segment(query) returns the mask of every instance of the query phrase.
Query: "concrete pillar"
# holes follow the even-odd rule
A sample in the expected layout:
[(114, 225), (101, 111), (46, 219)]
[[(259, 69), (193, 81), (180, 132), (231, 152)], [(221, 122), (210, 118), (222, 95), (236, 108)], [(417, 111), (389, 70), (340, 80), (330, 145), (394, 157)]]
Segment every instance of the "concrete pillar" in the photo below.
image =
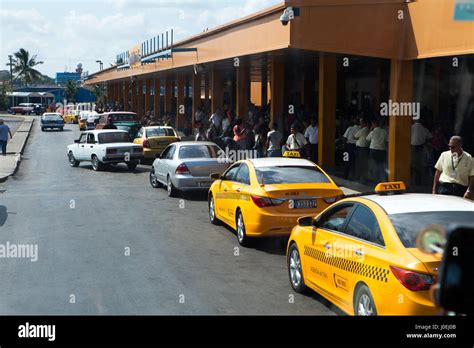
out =
[(276, 122), (279, 126), (280, 131), (283, 132), (284, 130), (284, 119), (283, 119), (285, 104), (285, 67), (284, 62), (279, 61), (274, 55), (271, 60), (270, 82), (271, 94), (270, 119), (270, 128), (272, 128), (272, 124)]
[(160, 94), (161, 92), (161, 82), (159, 77), (156, 77), (154, 80), (154, 113), (156, 118), (160, 118), (161, 116), (160, 108), (161, 98)]
[(123, 97), (124, 103), (124, 111), (130, 111), (129, 101), (130, 99), (130, 83), (127, 79), (126, 81), (124, 81)]
[(165, 78), (165, 93), (164, 97), (165, 101), (164, 107), (165, 105), (164, 112), (167, 113), (171, 113), (172, 107), (172, 99), (173, 93), (172, 89), (173, 85), (172, 77), (169, 73)]
[(182, 73), (177, 73), (177, 96), (176, 103), (177, 101), (176, 110), (176, 129), (180, 129), (184, 127), (184, 120), (186, 112), (185, 105), (185, 91), (186, 79), (184, 74)]
[(145, 114), (151, 110), (151, 79), (147, 79), (145, 83), (146, 90), (145, 95), (145, 105), (144, 114)]
[(262, 107), (266, 106), (268, 103), (268, 60), (265, 56), (262, 60), (261, 75), (261, 103)]
[(215, 113), (217, 109), (223, 109), (224, 97), (224, 87), (223, 74), (218, 70), (216, 65), (213, 65), (211, 76), (211, 93), (212, 97), (211, 104), (211, 113)]
[(143, 118), (144, 114), (143, 92), (143, 81), (141, 80), (139, 80), (137, 84), (138, 88), (137, 89), (137, 112), (138, 116), (140, 119)]
[(201, 75), (200, 73), (196, 74), (193, 73), (192, 78), (192, 128), (194, 131), (195, 127), (195, 116), (198, 109), (201, 105)]
[(241, 58), (239, 67), (236, 68), (236, 116), (239, 118), (247, 119), (248, 115), (250, 99), (250, 70), (249, 65), (246, 59)]
[(337, 83), (337, 69), (336, 56), (321, 53), (319, 63), (319, 135), (318, 164), (327, 168), (333, 168), (335, 165), (335, 131), (336, 109)]
[[(407, 186), (410, 184), (411, 172), (411, 133), (412, 117), (404, 116), (389, 116), (389, 160), (388, 158), (389, 181), (403, 181)], [(390, 99), (392, 103), (409, 102), (413, 102), (413, 61), (401, 61), (393, 59), (391, 62), (390, 85)]]
[(137, 113), (137, 82), (135, 78), (132, 82), (131, 87), (131, 110), (136, 113)]

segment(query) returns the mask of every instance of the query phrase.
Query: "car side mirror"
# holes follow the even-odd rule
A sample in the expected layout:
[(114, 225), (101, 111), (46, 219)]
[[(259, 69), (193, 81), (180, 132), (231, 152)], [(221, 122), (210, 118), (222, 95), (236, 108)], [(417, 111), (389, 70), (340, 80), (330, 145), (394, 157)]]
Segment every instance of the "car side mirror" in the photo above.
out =
[(76, 143), (79, 143), (80, 141), (81, 140), (77, 139), (73, 141)]
[(305, 216), (307, 217), (302, 217), (297, 220), (300, 227), (309, 227), (313, 226), (313, 220), (314, 220), (312, 216)]
[(157, 154), (159, 153), (155, 154), (155, 158), (157, 159), (161, 159), (161, 154)]
[(220, 180), (221, 178), (221, 174), (219, 173), (211, 173), (213, 174), (209, 174), (211, 175), (209, 176), (211, 180)]

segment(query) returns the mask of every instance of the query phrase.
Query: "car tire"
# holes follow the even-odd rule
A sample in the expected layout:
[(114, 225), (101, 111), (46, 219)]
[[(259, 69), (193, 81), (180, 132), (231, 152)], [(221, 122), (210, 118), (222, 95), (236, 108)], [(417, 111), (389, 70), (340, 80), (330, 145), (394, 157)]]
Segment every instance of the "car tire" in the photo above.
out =
[(302, 270), (301, 259), (299, 251), (296, 243), (292, 243), (288, 251), (287, 262), (288, 272), (290, 280), (290, 283), (294, 291), (302, 294), (307, 292), (308, 290), (307, 286), (305, 285), (304, 278)]
[(169, 175), (168, 174), (167, 181), (167, 188), (168, 196), (171, 197), (176, 197), (177, 195), (177, 191), (173, 184)]
[(374, 300), (368, 287), (364, 283), (357, 288), (354, 298), (354, 316), (378, 316)]
[(216, 217), (215, 207), (215, 203), (213, 195), (211, 194), (209, 198), (208, 206), (209, 210), (209, 216), (210, 222), (214, 225), (221, 225), (221, 224), (220, 220)]
[(131, 171), (135, 170), (138, 165), (138, 163), (136, 162), (127, 162), (127, 166), (130, 171)]
[(240, 245), (244, 247), (248, 247), (250, 244), (250, 238), (247, 236), (246, 231), (243, 215), (240, 209), (238, 209), (236, 215), (236, 229), (237, 239)]
[(91, 160), (92, 164), (92, 169), (95, 171), (101, 171), (103, 169), (103, 165), (100, 161), (96, 155), (93, 155)]
[(73, 167), (78, 167), (80, 163), (80, 162), (76, 160), (72, 152), (69, 152), (68, 157), (70, 166)]
[(149, 177), (151, 186), (156, 189), (159, 188), (160, 188), (161, 185), (157, 178), (155, 173), (155, 169), (153, 168), (151, 169)]

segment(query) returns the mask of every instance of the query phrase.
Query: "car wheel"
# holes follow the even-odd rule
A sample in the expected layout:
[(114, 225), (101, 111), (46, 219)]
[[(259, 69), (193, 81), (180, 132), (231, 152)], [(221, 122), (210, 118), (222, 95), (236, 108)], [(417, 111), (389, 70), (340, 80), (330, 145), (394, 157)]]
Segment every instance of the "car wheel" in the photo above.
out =
[(151, 186), (156, 189), (160, 187), (160, 184), (157, 178), (155, 173), (155, 169), (153, 167), (151, 171), (150, 170), (150, 175), (149, 177)]
[(244, 221), (242, 213), (239, 209), (236, 215), (236, 227), (237, 238), (240, 245), (245, 247), (249, 245), (250, 243), (249, 238), (246, 234), (246, 230)]
[(69, 152), (68, 156), (69, 162), (71, 167), (78, 167), (80, 163), (80, 162), (76, 160), (72, 152)]
[(368, 287), (364, 284), (359, 287), (356, 292), (354, 299), (354, 316), (377, 316), (377, 312), (374, 300)]
[(99, 160), (97, 156), (93, 155), (92, 158), (92, 167), (94, 171), (101, 171), (103, 167), (102, 163)]
[(209, 200), (209, 218), (211, 223), (215, 225), (220, 225), (220, 220), (216, 217), (215, 208), (215, 202), (212, 194), (211, 193)]
[(138, 163), (136, 162), (128, 162), (127, 165), (128, 169), (132, 171), (135, 170), (138, 165)]
[(176, 197), (177, 195), (177, 190), (174, 186), (169, 175), (168, 174), (167, 181), (167, 188), (168, 196), (171, 197)]
[(290, 281), (292, 287), (295, 292), (299, 293), (303, 293), (307, 292), (307, 288), (305, 284), (302, 269), (301, 260), (298, 248), (295, 242), (290, 247), (288, 253), (287, 259), (287, 263)]

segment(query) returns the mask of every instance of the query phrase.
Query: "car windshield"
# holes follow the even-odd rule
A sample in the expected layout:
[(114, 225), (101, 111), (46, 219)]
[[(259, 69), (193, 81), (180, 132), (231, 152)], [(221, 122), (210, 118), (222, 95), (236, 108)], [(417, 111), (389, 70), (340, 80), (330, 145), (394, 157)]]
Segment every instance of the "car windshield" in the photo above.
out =
[(203, 159), (210, 158), (217, 158), (220, 148), (214, 145), (185, 145), (180, 147), (179, 152), (179, 156), (178, 154), (179, 159), (190, 159), (205, 158)]
[(56, 115), (47, 115), (43, 116), (43, 119), (46, 120), (62, 120), (62, 118), (60, 116)]
[(151, 137), (166, 136), (170, 136), (172, 137), (177, 136), (172, 128), (150, 128), (146, 130), (146, 136), (147, 138)]
[(330, 183), (330, 181), (325, 174), (320, 171), (317, 167), (299, 166), (282, 166), (278, 167), (265, 167), (257, 168), (256, 171), (257, 177), (260, 181), (263, 176), (264, 184), (285, 184), (308, 183)]
[(131, 122), (135, 121), (135, 115), (133, 114), (113, 114), (112, 117), (112, 121), (115, 122)]
[(131, 142), (131, 140), (129, 134), (122, 132), (109, 132), (107, 133), (103, 133), (98, 135), (99, 143), (102, 144), (118, 143), (127, 142)]
[(432, 212), (428, 212), (408, 213), (388, 215), (401, 241), (406, 248), (415, 248), (417, 235), (428, 225), (440, 225), (446, 228), (451, 223), (472, 223), (474, 220), (474, 211), (436, 211)]

